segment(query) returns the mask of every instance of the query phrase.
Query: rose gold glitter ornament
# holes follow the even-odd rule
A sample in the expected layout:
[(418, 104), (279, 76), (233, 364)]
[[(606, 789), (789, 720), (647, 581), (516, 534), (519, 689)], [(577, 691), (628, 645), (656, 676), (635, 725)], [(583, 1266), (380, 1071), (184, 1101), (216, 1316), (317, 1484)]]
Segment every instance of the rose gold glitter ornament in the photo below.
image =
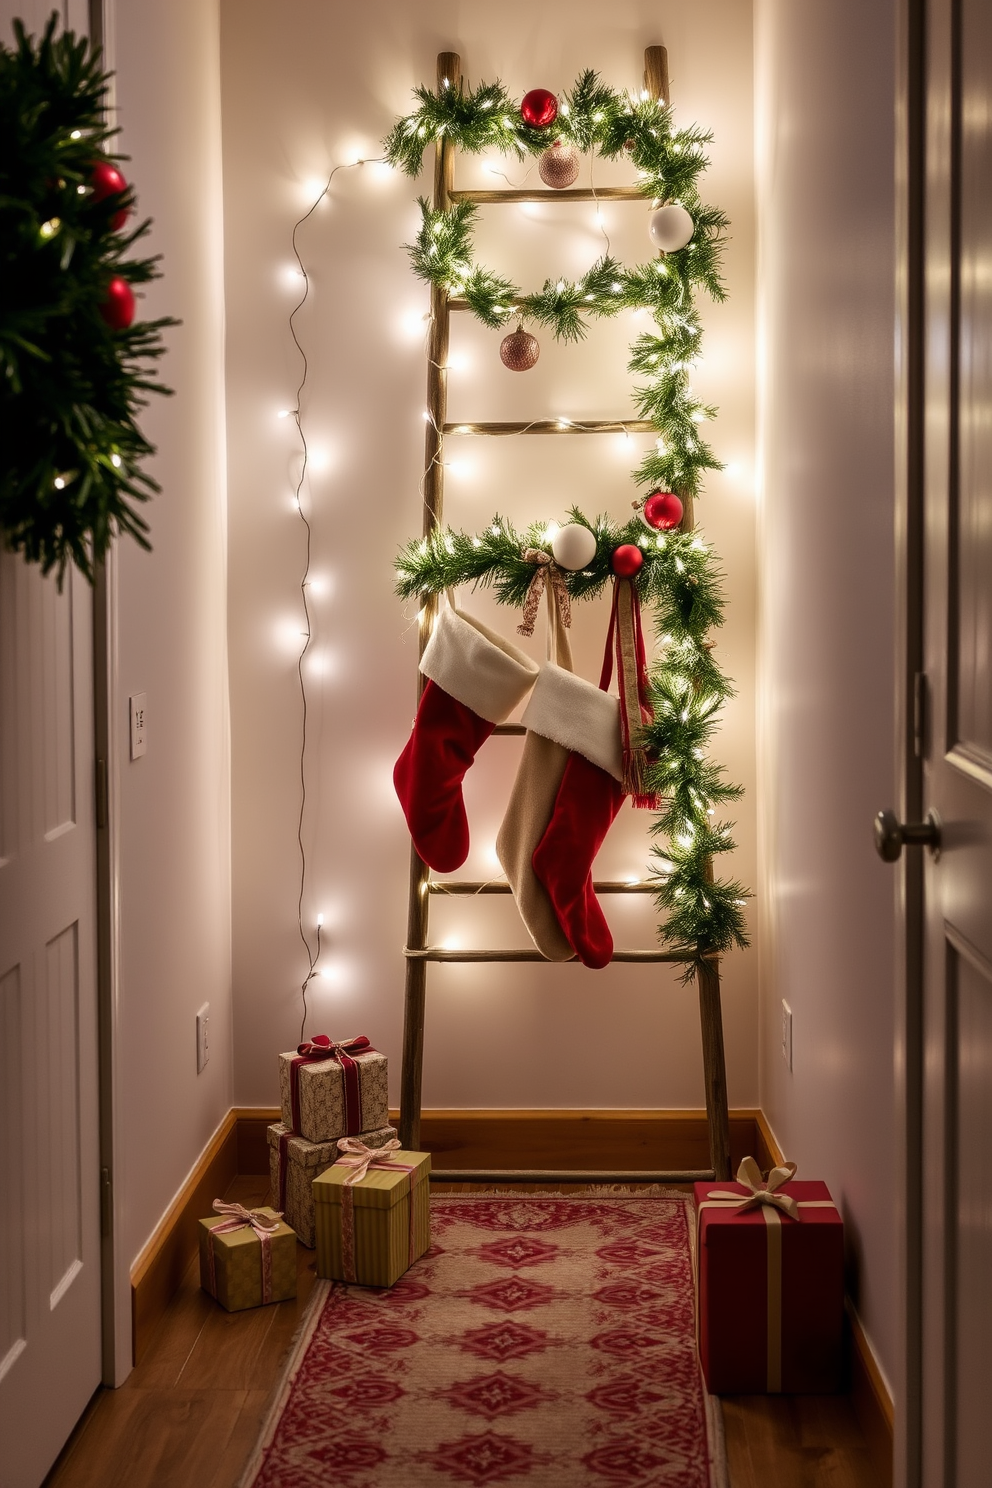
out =
[(545, 184), (557, 190), (564, 189), (572, 185), (579, 175), (580, 155), (576, 147), (557, 140), (540, 155), (538, 163), (539, 175)]
[(521, 324), (516, 330), (505, 337), (500, 346), (500, 356), (503, 363), (510, 371), (525, 371), (534, 367), (540, 355), (540, 348), (536, 337), (524, 331)]

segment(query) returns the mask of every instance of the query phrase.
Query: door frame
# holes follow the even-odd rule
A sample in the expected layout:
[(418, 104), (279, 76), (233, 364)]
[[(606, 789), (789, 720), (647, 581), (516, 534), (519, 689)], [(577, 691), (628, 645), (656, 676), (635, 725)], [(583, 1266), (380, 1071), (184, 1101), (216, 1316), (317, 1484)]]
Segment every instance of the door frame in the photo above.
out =
[[(901, 821), (923, 820), (923, 761), (926, 703), (923, 656), (924, 544), (925, 231), (927, 51), (927, 0), (897, 0), (896, 73), (896, 160), (895, 495), (896, 627), (897, 649), (895, 686), (898, 808)], [(896, 1488), (920, 1488), (922, 1447), (922, 1275), (923, 1191), (922, 1187), (924, 866), (921, 852), (903, 852), (896, 880), (896, 1003), (895, 1068), (897, 1157), (897, 1222), (900, 1236), (898, 1315), (899, 1326), (894, 1467)]]
[[(103, 1385), (115, 1388), (124, 1382), (133, 1367), (130, 1264), (119, 1238), (124, 1234), (123, 1171), (117, 1156), (123, 1151), (123, 1100), (120, 1051), (121, 1014), (120, 842), (119, 838), (121, 749), (118, 632), (118, 554), (113, 546), (103, 561), (95, 566), (93, 620), (94, 703), (97, 816), (97, 945), (101, 1202), (102, 1349)], [(90, 41), (103, 50), (105, 70), (114, 70), (112, 8), (103, 0), (87, 0)], [(108, 94), (108, 112), (115, 110), (113, 79)]]

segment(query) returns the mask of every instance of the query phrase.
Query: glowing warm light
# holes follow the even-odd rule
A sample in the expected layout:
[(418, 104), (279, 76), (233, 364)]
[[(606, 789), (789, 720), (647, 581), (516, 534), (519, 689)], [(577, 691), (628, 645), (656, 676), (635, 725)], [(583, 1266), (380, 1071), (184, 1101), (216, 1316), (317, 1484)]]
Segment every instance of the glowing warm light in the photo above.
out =
[(318, 913), (316, 922), (318, 927), (322, 927), (324, 923), (324, 913)]
[(114, 467), (119, 469), (122, 464), (122, 460), (119, 454), (115, 453), (111, 455), (111, 462)]
[(293, 415), (294, 410), (290, 409), (282, 409), (278, 411), (277, 416), (280, 420), (285, 419)]
[(333, 452), (329, 447), (317, 444), (309, 445), (307, 459), (310, 470), (315, 473), (322, 473), (328, 470), (333, 463)]
[(82, 132), (77, 129), (72, 131), (71, 130), (70, 138), (74, 140), (79, 140), (82, 136)]
[(544, 536), (545, 542), (551, 542), (560, 530), (560, 526), (557, 522), (553, 521), (545, 527)]
[(60, 476), (56, 476), (53, 483), (56, 489), (60, 490), (64, 489), (66, 483), (64, 478)]
[(325, 201), (328, 179), (326, 175), (322, 177), (311, 176), (304, 181), (301, 189), (308, 203), (313, 204), (321, 196)]
[(282, 266), (278, 272), (279, 282), (289, 289), (300, 289), (304, 282), (304, 276), (298, 266), (288, 264)]

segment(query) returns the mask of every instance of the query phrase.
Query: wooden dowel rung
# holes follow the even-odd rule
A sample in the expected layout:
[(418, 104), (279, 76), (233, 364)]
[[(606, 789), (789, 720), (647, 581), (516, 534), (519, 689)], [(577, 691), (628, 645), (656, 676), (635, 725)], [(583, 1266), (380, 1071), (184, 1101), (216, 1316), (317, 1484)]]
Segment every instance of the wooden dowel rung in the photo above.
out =
[[(442, 431), (446, 434), (473, 436), (501, 436), (523, 434), (553, 435), (611, 433), (657, 435), (657, 429), (651, 421), (639, 419), (588, 419), (582, 420), (543, 419), (529, 421), (497, 422), (459, 421), (445, 422)], [(457, 308), (456, 302), (451, 302), (450, 308)]]
[(596, 188), (568, 188), (560, 190), (535, 188), (485, 189), (459, 189), (448, 192), (452, 202), (466, 201), (478, 205), (553, 202), (639, 202), (643, 205), (650, 197), (636, 186), (615, 186)]
[(490, 1169), (432, 1169), (428, 1178), (433, 1182), (511, 1183), (546, 1182), (589, 1184), (594, 1183), (677, 1183), (713, 1182), (714, 1169), (696, 1170), (648, 1170), (506, 1169), (494, 1168)]
[[(408, 960), (429, 962), (478, 964), (512, 962), (531, 962), (549, 964), (574, 964), (577, 958), (570, 958), (568, 962), (550, 962), (537, 949), (479, 950), (451, 950), (428, 946), (424, 948), (405, 948), (404, 953)], [(694, 950), (677, 951), (644, 950), (614, 950), (612, 962), (682, 964), (697, 958)]]
[[(509, 883), (499, 881), (487, 882), (432, 880), (429, 883), (429, 893), (438, 895), (471, 896), (493, 894), (510, 894), (512, 891)], [(593, 885), (595, 893), (642, 894), (654, 892), (658, 885), (642, 880), (632, 882), (618, 881), (596, 881)]]
[(525, 735), (527, 731), (524, 725), (520, 724), (499, 724), (494, 727), (493, 734), (504, 736), (521, 736)]

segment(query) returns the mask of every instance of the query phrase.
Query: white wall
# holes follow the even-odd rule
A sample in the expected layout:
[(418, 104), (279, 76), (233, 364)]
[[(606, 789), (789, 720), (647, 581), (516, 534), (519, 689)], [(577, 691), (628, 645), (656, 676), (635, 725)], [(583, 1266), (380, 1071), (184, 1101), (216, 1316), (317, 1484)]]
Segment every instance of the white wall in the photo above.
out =
[[(228, 320), (236, 1082), (239, 1103), (273, 1102), (277, 1051), (297, 1043), (304, 959), (297, 932), (300, 703), (295, 673), (305, 537), (290, 500), (298, 457), (292, 421), (276, 415), (293, 404), (301, 366), (286, 324), (300, 284), (289, 276), (291, 228), (334, 163), (378, 154), (378, 143), (419, 81), (433, 82), (437, 51), (457, 49), (473, 82), (499, 75), (512, 91), (568, 85), (589, 64), (615, 85), (640, 87), (645, 44), (667, 44), (678, 120), (712, 126), (716, 135), (705, 193), (730, 211), (729, 305), (704, 308), (709, 332), (698, 388), (722, 407), (713, 442), (732, 468), (710, 479), (699, 517), (728, 569), (729, 623), (719, 654), (740, 687), (717, 748), (749, 795), (737, 814), (741, 849), (730, 869), (755, 882), (752, 119), (750, 6), (731, 0), (686, 4), (505, 3), (497, 9), (445, 0), (389, 0), (368, 8), (304, 1), (233, 0), (221, 8)], [(394, 1099), (398, 1092), (409, 839), (389, 779), (415, 709), (416, 639), (412, 613), (392, 597), (392, 559), (399, 543), (419, 533), (426, 290), (411, 277), (401, 244), (416, 230), (415, 194), (430, 187), (368, 167), (340, 174), (299, 239), (312, 274), (311, 299), (297, 321), (311, 364), (302, 410), (313, 447), (327, 459), (304, 493), (314, 532), (315, 655), (327, 664), (323, 678), (311, 672), (306, 924), (326, 913), (329, 979), (312, 984), (310, 1031), (366, 1032), (391, 1055)], [(703, 1099), (696, 999), (670, 972), (621, 965), (596, 974), (568, 967), (440, 969), (429, 986), (425, 1105), (460, 1107), (700, 1106)], [(518, 522), (559, 517), (573, 503), (622, 518), (636, 492), (628, 476), (646, 441), (602, 438), (475, 443), (447, 455), (472, 463), (469, 476), (449, 475), (446, 517), (472, 531), (498, 510)], [(564, 351), (544, 336), (538, 369), (519, 377), (500, 368), (498, 339), (462, 317), (451, 348), (470, 365), (451, 374), (450, 417), (598, 416), (630, 409), (625, 349), (638, 327), (631, 318), (596, 328), (583, 348)], [(549, 273), (582, 271), (603, 249), (589, 206), (525, 211), (486, 212), (477, 238), (484, 260), (537, 284)], [(756, 1102), (756, 956), (730, 956), (725, 981), (731, 1100)], [(492, 847), (519, 745), (494, 739), (468, 778), (474, 845), (464, 876), (493, 877)], [(491, 899), (436, 911), (437, 937), (474, 945), (523, 943), (513, 904)], [(646, 862), (645, 816), (626, 809), (599, 858), (603, 876), (638, 873)], [(650, 254), (643, 207), (606, 208), (613, 245), (629, 263)], [(607, 617), (600, 605), (576, 608), (577, 662), (587, 678), (597, 677)], [(655, 915), (648, 903), (624, 898), (607, 906), (619, 944), (653, 944)], [(469, 596), (466, 603), (511, 634), (519, 616)], [(470, 159), (458, 178), (488, 180)]]
[[(121, 965), (119, 1071), (122, 1147), (116, 1176), (123, 1213), (122, 1250), (127, 1261), (139, 1251), (233, 1099), (230, 946), (229, 731), (226, 653), (226, 532), (223, 378), (222, 204), (217, 10), (209, 0), (113, 0), (108, 12), (108, 63), (115, 67), (122, 150), (132, 157), (124, 172), (136, 185), (140, 212), (156, 219), (148, 249), (164, 254), (164, 277), (149, 288), (141, 314), (178, 316), (184, 324), (166, 333), (169, 351), (160, 368), (175, 397), (151, 401), (141, 424), (160, 451), (149, 467), (163, 487), (148, 509), (153, 551), (146, 555), (128, 540), (119, 545), (118, 704)], [(128, 694), (148, 693), (149, 736), (147, 756), (128, 761)], [(212, 1055), (202, 1076), (195, 1071), (195, 1011), (210, 1002)]]
[[(761, 1100), (787, 1155), (800, 1163), (800, 1174), (825, 1178), (844, 1213), (849, 1245), (850, 1285), (866, 1329), (891, 1379), (896, 1338), (893, 1044), (894, 876), (872, 851), (872, 815), (895, 798), (894, 771), (894, 7), (847, 0), (758, 0), (756, 12), (763, 498), (761, 514), (762, 781), (765, 830)], [(779, 1050), (781, 1000), (793, 1007), (794, 1071), (789, 1072)]]

